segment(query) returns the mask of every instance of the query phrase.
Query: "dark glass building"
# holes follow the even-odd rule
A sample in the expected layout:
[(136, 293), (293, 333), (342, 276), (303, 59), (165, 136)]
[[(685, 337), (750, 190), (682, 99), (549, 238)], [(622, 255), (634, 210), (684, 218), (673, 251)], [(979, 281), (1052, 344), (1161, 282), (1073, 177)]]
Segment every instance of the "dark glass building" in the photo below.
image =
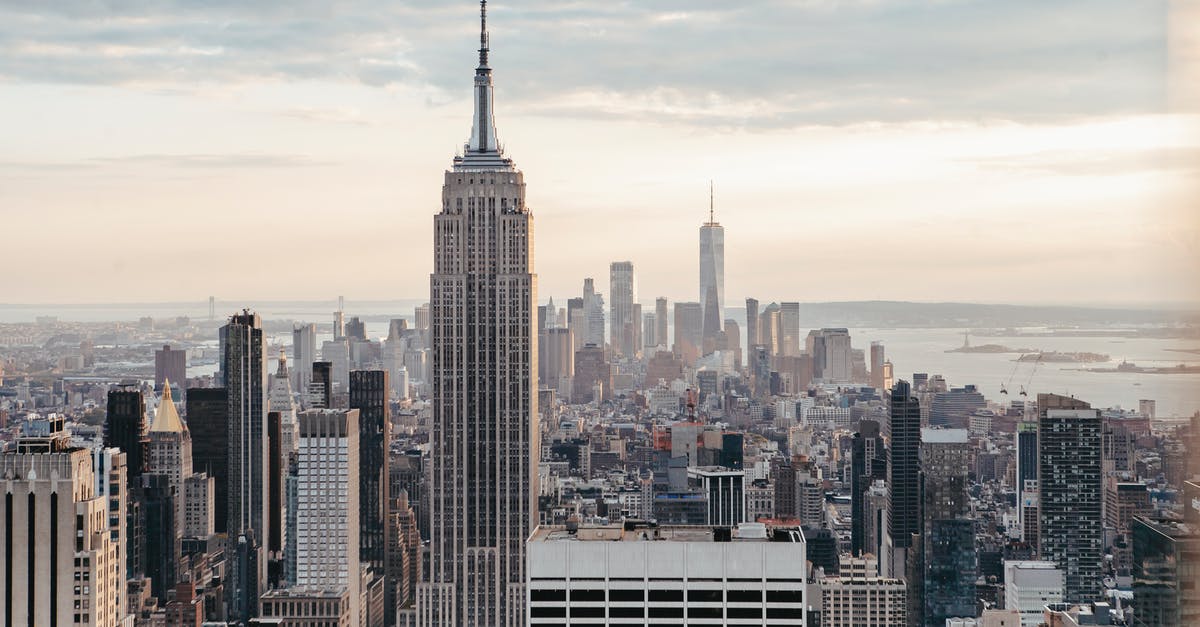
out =
[[(891, 545), (895, 549), (906, 549), (912, 547), (912, 536), (922, 531), (920, 452), (921, 440), (921, 418), (919, 400), (911, 394), (909, 383), (900, 379), (894, 385), (891, 395), (890, 420), (891, 447), (888, 451), (890, 499), (888, 527)], [(897, 573), (898, 569), (893, 568), (892, 573)]]
[(151, 593), (164, 606), (167, 601), (167, 591), (173, 589), (177, 578), (176, 568), (180, 561), (181, 551), (180, 539), (176, 531), (175, 499), (180, 497), (175, 494), (167, 476), (155, 474), (145, 474), (138, 478), (134, 495), (139, 503), (138, 518), (140, 551), (144, 557), (143, 565), (144, 575), (151, 580)]
[(975, 549), (975, 524), (974, 520), (958, 518), (930, 521), (928, 534), (923, 543), (927, 556), (925, 572), (924, 591), (925, 604), (924, 613), (924, 624), (928, 627), (944, 627), (948, 618), (961, 617), (973, 617), (976, 613), (976, 575), (978, 567)]
[(876, 547), (865, 546), (867, 515), (865, 496), (869, 487), (876, 479), (887, 479), (887, 449), (883, 438), (880, 433), (880, 425), (877, 421), (864, 419), (860, 421), (859, 432), (854, 435), (852, 442), (852, 505), (851, 548), (852, 554), (857, 556), (866, 553), (878, 553)]
[(104, 446), (115, 447), (126, 453), (127, 465), (127, 477), (130, 484), (145, 471), (148, 458), (149, 441), (145, 419), (146, 407), (142, 391), (135, 386), (123, 386), (108, 392), (106, 421), (104, 431)]
[(259, 595), (266, 585), (266, 560), (263, 552), (268, 542), (268, 449), (266, 405), (267, 373), (266, 345), (260, 316), (247, 310), (230, 318), (224, 329), (223, 368), (227, 394), (228, 539), (230, 543), (227, 593), (230, 601), (229, 618), (245, 622), (257, 615)]
[(388, 372), (380, 370), (361, 370), (350, 372), (349, 387), (349, 408), (359, 410), (359, 501), (360, 545), (359, 560), (370, 563), (378, 576), (386, 572), (387, 546), (387, 505), (388, 501), (390, 421), (388, 398), (389, 387)]
[(1134, 615), (1134, 627), (1200, 624), (1200, 528), (1194, 524), (1136, 516), (1132, 523)]
[(228, 399), (225, 388), (191, 388), (186, 395), (186, 415), (188, 428), (192, 435), (193, 472), (204, 472), (214, 479), (214, 506), (213, 521), (215, 533), (225, 533), (227, 529), (228, 505), (227, 442)]
[(332, 408), (332, 390), (333, 386), (332, 367), (332, 362), (321, 361), (312, 363), (312, 384), (319, 385), (323, 395), (321, 402), (321, 407), (328, 408)]

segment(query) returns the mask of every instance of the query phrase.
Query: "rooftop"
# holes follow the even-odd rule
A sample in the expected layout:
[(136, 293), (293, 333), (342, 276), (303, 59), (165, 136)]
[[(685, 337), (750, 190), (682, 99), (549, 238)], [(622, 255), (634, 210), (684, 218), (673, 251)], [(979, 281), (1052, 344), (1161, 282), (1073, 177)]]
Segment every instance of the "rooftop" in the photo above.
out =
[(921, 431), (921, 437), (922, 443), (941, 444), (964, 444), (969, 443), (969, 431), (966, 429), (941, 429), (923, 428)]
[(530, 542), (568, 542), (585, 541), (630, 542), (655, 541), (708, 543), (721, 542), (804, 542), (803, 535), (797, 526), (782, 526), (772, 527), (762, 523), (742, 523), (735, 527), (683, 526), (659, 526), (653, 522), (628, 520), (623, 524), (612, 525), (580, 526), (574, 529), (561, 526), (539, 526), (530, 537)]

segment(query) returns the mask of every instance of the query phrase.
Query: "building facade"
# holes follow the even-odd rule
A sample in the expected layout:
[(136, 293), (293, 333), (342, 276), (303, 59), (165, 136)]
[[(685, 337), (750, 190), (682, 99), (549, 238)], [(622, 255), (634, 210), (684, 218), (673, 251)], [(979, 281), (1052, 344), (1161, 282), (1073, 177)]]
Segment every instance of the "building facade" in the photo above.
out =
[(470, 139), (444, 178), (441, 212), (435, 216), (435, 261), (431, 278), (432, 392), (433, 426), (430, 448), (430, 573), (418, 588), (417, 617), (422, 625), (495, 627), (524, 621), (525, 543), (537, 519), (538, 466), (536, 288), (532, 215), (526, 205), (524, 175), (501, 150), (493, 117), (493, 90), (486, 25), (486, 3), (482, 3), (480, 52), (474, 80), (474, 121)]

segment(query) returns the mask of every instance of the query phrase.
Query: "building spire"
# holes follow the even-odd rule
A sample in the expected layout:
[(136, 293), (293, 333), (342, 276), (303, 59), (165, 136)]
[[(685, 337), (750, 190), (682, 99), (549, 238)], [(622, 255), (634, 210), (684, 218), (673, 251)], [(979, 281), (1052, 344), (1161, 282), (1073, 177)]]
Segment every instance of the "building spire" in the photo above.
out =
[(487, 30), (487, 15), (486, 0), (481, 0), (480, 4), (481, 6), (480, 12), (481, 18), (480, 48), (479, 53), (479, 65), (482, 69), (488, 67), (489, 38)]
[(708, 221), (709, 225), (714, 225), (716, 222), (716, 218), (713, 213), (713, 179), (708, 179)]

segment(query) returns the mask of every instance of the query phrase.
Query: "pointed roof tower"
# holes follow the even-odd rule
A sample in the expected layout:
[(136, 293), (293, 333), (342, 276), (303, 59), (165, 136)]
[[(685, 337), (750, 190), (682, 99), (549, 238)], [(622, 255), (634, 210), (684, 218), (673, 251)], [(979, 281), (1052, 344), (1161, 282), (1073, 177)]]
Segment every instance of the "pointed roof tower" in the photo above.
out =
[(490, 43), (490, 36), (487, 29), (487, 0), (480, 0), (480, 36), (479, 63), (475, 71), (474, 84), (474, 101), (472, 130), (470, 138), (464, 147), (464, 155), (455, 158), (455, 170), (513, 170), (512, 161), (503, 157), (503, 149), (498, 140), (494, 116), (494, 96), (492, 73), (489, 63)]
[(163, 393), (150, 429), (151, 432), (183, 433), (187, 431), (186, 426), (181, 419), (172, 399), (170, 380), (164, 380)]

